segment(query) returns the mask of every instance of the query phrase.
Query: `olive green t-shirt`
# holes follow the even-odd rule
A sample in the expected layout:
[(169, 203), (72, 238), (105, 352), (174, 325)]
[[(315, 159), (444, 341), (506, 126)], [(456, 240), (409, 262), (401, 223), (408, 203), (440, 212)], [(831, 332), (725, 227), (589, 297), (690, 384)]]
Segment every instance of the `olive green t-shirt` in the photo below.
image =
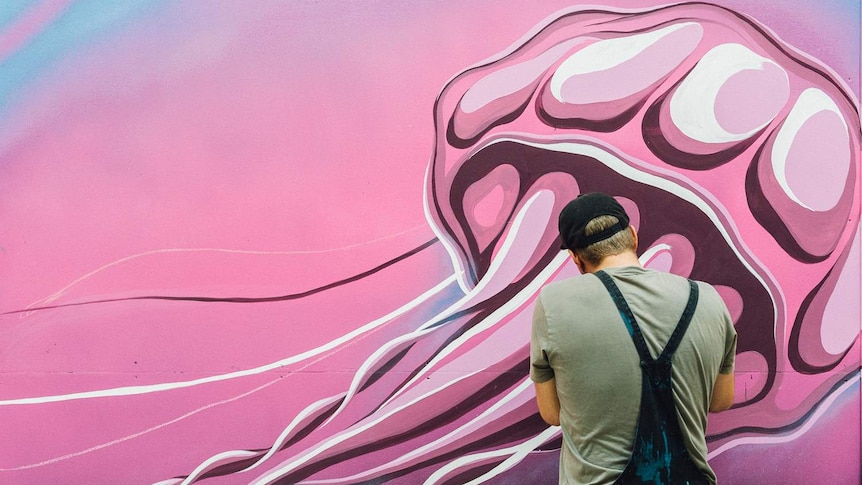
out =
[[(641, 373), (638, 354), (614, 303), (601, 281), (590, 274), (550, 284), (542, 290), (534, 309), (531, 344), (531, 379), (540, 383), (554, 378), (560, 403), (560, 419), (563, 435), (560, 469), (560, 484), (611, 483), (619, 476), (630, 458), (640, 403)], [(713, 483), (716, 476), (708, 464), (705, 437), (708, 408), (717, 374), (733, 372), (737, 336), (725, 303), (711, 285), (699, 282), (700, 297), (691, 323), (674, 356), (672, 380), (679, 423), (691, 458)], [(673, 274), (631, 266), (604, 270), (612, 277), (631, 308), (653, 357), (659, 355), (677, 324), (688, 300), (689, 288), (686, 279)]]

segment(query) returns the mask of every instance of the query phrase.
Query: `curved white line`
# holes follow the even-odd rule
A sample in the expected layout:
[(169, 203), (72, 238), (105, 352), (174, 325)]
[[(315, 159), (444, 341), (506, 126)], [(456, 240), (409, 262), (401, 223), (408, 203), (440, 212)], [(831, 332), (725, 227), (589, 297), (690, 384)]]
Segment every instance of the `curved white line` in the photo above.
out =
[[(787, 179), (787, 161), (796, 136), (807, 121), (818, 113), (825, 112), (834, 114), (841, 122), (845, 131), (841, 134), (847, 136), (843, 143), (848, 143), (849, 137), (849, 128), (836, 103), (822, 90), (815, 88), (808, 88), (799, 95), (794, 105), (784, 121), (776, 136), (771, 156), (771, 161), (773, 172), (779, 185), (789, 198), (799, 205), (811, 211), (820, 212), (836, 206), (842, 195), (842, 190), (833, 190), (830, 199), (821, 207), (815, 208), (801, 200)], [(852, 164), (851, 151), (847, 151), (848, 159), (844, 159), (846, 166), (842, 167), (842, 175), (841, 180), (845, 180)], [(829, 170), (838, 170), (838, 167), (832, 166)]]
[(0, 406), (41, 404), (82, 399), (134, 395), (165, 391), (184, 388), (260, 374), (302, 361), (332, 350), (346, 343), (353, 345), (358, 341), (357, 337), (370, 332), (391, 320), (404, 314), (443, 290), (453, 282), (456, 277), (452, 275), (407, 304), (382, 317), (338, 338), (318, 347), (296, 355), (265, 365), (250, 369), (193, 380), (140, 386), (132, 386), (57, 395), (0, 400)]
[[(481, 297), (491, 284), (501, 284), (494, 278), (500, 270), (513, 247), (523, 220), (538, 201), (549, 196), (547, 191), (539, 191), (527, 200), (514, 219), (509, 235), (503, 242), (498, 252), (485, 275), (474, 288), (470, 289), (464, 297), (412, 332), (398, 337), (384, 344), (369, 356), (356, 372), (350, 386), (346, 397), (337, 411), (330, 416), (326, 423), (336, 418), (346, 407), (357, 393), (368, 372), (378, 363), (380, 359), (399, 345), (419, 338), (428, 333), (434, 331), (433, 325), (450, 315), (472, 303), (474, 299)], [(402, 386), (386, 403), (390, 402), (408, 386), (418, 378), (414, 377), (406, 386)], [(510, 302), (494, 312), (496, 313), (516, 308)], [(490, 319), (486, 319), (478, 327), (482, 329), (486, 328), (491, 324)], [(475, 326), (469, 334), (474, 334), (477, 330)], [(542, 284), (545, 279), (536, 279)], [(434, 359), (435, 363), (441, 356)], [(531, 289), (536, 286), (530, 285)]]
[(208, 404), (168, 421), (130, 435), (97, 445), (87, 449), (47, 460), (37, 463), (8, 468), (0, 468), (0, 472), (15, 471), (30, 469), (48, 465), (68, 459), (76, 457), (118, 444), (141, 436), (176, 423), (199, 413), (220, 405), (230, 403), (244, 398), (268, 387), (280, 381), (281, 377), (273, 380), (246, 392), (228, 399)]
[(756, 126), (743, 133), (731, 133), (723, 128), (717, 118), (714, 106), (718, 95), (726, 82), (740, 72), (752, 70), (763, 71), (766, 65), (774, 66), (784, 76), (785, 88), (789, 90), (789, 80), (785, 71), (772, 60), (759, 55), (746, 46), (736, 43), (727, 43), (715, 46), (702, 56), (690, 73), (684, 78), (670, 100), (670, 116), (679, 130), (689, 138), (705, 143), (716, 143), (737, 142), (748, 138), (771, 122), (777, 113), (773, 113)]
[(253, 481), (251, 485), (261, 485), (271, 483), (311, 460), (319, 454), (373, 427), (384, 420), (411, 406), (452, 386), (461, 381), (474, 375), (479, 372), (470, 372), (448, 382), (443, 383), (438, 387), (429, 391), (413, 400), (380, 415), (376, 419), (370, 420), (362, 425), (334, 436), (329, 439), (306, 451), (301, 455), (283, 466), (274, 469)]
[(234, 461), (252, 457), (259, 453), (246, 450), (233, 450), (219, 453), (206, 460), (196, 468), (192, 472), (186, 479), (182, 481), (181, 485), (186, 485), (190, 484), (198, 479), (200, 475), (204, 474), (211, 466), (227, 459), (236, 459)]
[(561, 253), (551, 261), (548, 265), (531, 283), (484, 319), (472, 327), (441, 351), (420, 370), (416, 375), (389, 398), (383, 405), (390, 403), (417, 382), (422, 379), (427, 372), (459, 347), (476, 335), (495, 325), (513, 311), (519, 308), (541, 289), (546, 283), (569, 259), (568, 253)]
[(860, 375), (857, 374), (831, 394), (818, 405), (817, 409), (807, 421), (795, 431), (786, 435), (778, 436), (750, 437), (746, 437), (733, 440), (708, 453), (707, 459), (712, 459), (723, 453), (739, 446), (753, 444), (757, 445), (768, 444), (775, 444), (784, 443), (795, 440), (807, 432), (824, 416), (831, 406), (843, 393), (847, 391), (860, 381)]
[(432, 231), (445, 249), (451, 261), (455, 273), (458, 277), (458, 283), (463, 293), (469, 293), (470, 289), (469, 285), (466, 280), (466, 272), (457, 251), (448, 235), (443, 232), (437, 225), (432, 214), (429, 204), (429, 178), (432, 174), (434, 164), (433, 161), (429, 164), (425, 174), (425, 179), (423, 185), (423, 208), (426, 220)]
[[(549, 212), (552, 207), (554, 196), (553, 191), (539, 190), (523, 203), (523, 207), (517, 213), (511, 224), (511, 228), (502, 243), (497, 253), (493, 258), (485, 274), (472, 291), (475, 294), (481, 294), (488, 287), (495, 283), (499, 289), (513, 282), (503, 282), (495, 281), (497, 273), (504, 267), (511, 252), (515, 246), (515, 242), (520, 240), (520, 231), (525, 218), (534, 211), (534, 206), (539, 205), (540, 199), (550, 199), (551, 203), (546, 208)], [(534, 234), (534, 240), (530, 243), (533, 248), (538, 244), (541, 234)], [(527, 262), (520, 256), (520, 270)], [(539, 214), (550, 220), (552, 214)], [(499, 291), (494, 288), (491, 292)]]
[(642, 265), (650, 261), (663, 251), (670, 251), (672, 250), (671, 246), (665, 243), (661, 243), (653, 246), (648, 249), (640, 256), (639, 260)]
[[(436, 328), (432, 326), (461, 308), (471, 299), (472, 292), (463, 297), (457, 302), (451, 305), (415, 330), (395, 338), (382, 345), (370, 355), (365, 360), (355, 373), (344, 399), (339, 407), (324, 423), (324, 425), (328, 423), (340, 415), (353, 398), (358, 392), (367, 374), (376, 364), (380, 358), (384, 356), (394, 348), (402, 344), (421, 337), (436, 330)], [(454, 274), (450, 279), (455, 278)]]
[(692, 26), (701, 26), (694, 22), (677, 23), (652, 31), (621, 37), (601, 39), (576, 52), (560, 64), (552, 76), (550, 83), (550, 89), (555, 98), (564, 102), (566, 101), (562, 93), (562, 86), (567, 79), (574, 76), (609, 70), (633, 59), (665, 37), (679, 30)]
[[(786, 307), (778, 308), (778, 302), (784, 303), (786, 299), (780, 287), (771, 288), (764, 279), (760, 272), (772, 276), (768, 269), (750, 251), (743, 256), (739, 246), (745, 247), (741, 239), (736, 243), (714, 208), (695, 193), (691, 188), (697, 188), (705, 194), (710, 193), (692, 181), (672, 171), (666, 174), (671, 179), (665, 179), (654, 174), (642, 171), (624, 161), (609, 151), (585, 141), (581, 143), (554, 140), (542, 142), (536, 142), (512, 138), (502, 137), (495, 140), (494, 143), (510, 141), (541, 149), (552, 150), (565, 153), (579, 154), (591, 157), (601, 162), (614, 171), (630, 180), (637, 181), (670, 193), (694, 205), (710, 219), (738, 260), (761, 284), (770, 294), (776, 320), (773, 323), (773, 337), (777, 337), (778, 316), (786, 314)], [(752, 261), (758, 264), (757, 271), (753, 266)], [(730, 219), (727, 223), (735, 230)], [(778, 295), (773, 294), (773, 289)], [(595, 143), (601, 144), (601, 140)]]
[[(455, 429), (440, 437), (415, 449), (400, 457), (396, 461), (403, 463), (409, 462), (414, 457), (418, 457), (438, 447), (460, 434), (465, 430), (469, 430), (474, 424), (481, 422), (491, 416), (499, 409), (518, 397), (522, 393), (532, 389), (532, 382), (528, 378), (523, 380), (520, 384), (479, 415)], [(375, 473), (382, 472), (390, 468), (390, 462), (369, 470), (365, 470), (352, 476), (334, 479), (327, 479), (304, 481), (303, 483), (308, 485), (317, 484), (348, 483), (367, 480), (373, 477)]]
[[(232, 254), (261, 255), (288, 255), (321, 254), (344, 251), (392, 239), (418, 230), (426, 227), (424, 224), (410, 229), (376, 239), (338, 248), (309, 251), (272, 251), (240, 250), (216, 248), (167, 248), (143, 252), (127, 256), (104, 265), (74, 280), (56, 292), (49, 296), (31, 303), (27, 308), (54, 302), (71, 288), (101, 272), (110, 268), (142, 257), (160, 254), (210, 252)], [(29, 312), (22, 314), (22, 317), (33, 313)]]
[(469, 482), (465, 485), (482, 483), (497, 476), (521, 461), (537, 447), (553, 438), (561, 432), (559, 427), (550, 427), (531, 439), (513, 447), (470, 455), (456, 459), (436, 471), (423, 484), (428, 485), (434, 485), (445, 479), (445, 475), (471, 463), (489, 458), (510, 455), (510, 457), (483, 475)]
[(325, 407), (337, 400), (343, 398), (344, 394), (340, 394), (332, 397), (322, 399), (303, 409), (284, 430), (275, 441), (268, 452), (256, 462), (243, 471), (251, 470), (257, 467), (273, 456), (277, 452), (299, 424), (301, 424), (303, 419), (314, 411)]

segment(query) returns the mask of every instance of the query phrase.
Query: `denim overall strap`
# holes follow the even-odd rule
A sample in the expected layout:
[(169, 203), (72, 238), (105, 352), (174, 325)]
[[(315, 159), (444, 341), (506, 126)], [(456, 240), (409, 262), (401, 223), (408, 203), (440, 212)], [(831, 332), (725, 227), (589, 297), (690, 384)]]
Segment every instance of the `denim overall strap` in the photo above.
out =
[(678, 484), (699, 484), (708, 483), (706, 477), (696, 466), (688, 454), (678, 421), (672, 387), (672, 359), (691, 321), (699, 296), (697, 284), (689, 280), (689, 298), (682, 316), (660, 356), (656, 359), (652, 358), (638, 324), (629, 306), (611, 277), (603, 271), (595, 273), (605, 286), (618, 309), (640, 357), (642, 376), (641, 402), (631, 458), (616, 484), (648, 484), (655, 485)]

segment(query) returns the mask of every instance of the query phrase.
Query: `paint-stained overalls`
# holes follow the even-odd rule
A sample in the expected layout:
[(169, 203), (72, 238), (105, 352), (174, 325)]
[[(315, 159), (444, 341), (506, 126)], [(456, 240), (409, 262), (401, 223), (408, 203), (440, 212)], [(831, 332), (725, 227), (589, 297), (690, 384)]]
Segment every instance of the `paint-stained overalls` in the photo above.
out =
[(687, 330), (698, 301), (698, 285), (689, 280), (690, 292), (688, 302), (682, 315), (666, 346), (657, 359), (651, 357), (640, 328), (625, 299), (611, 277), (603, 271), (595, 273), (606, 287), (618, 309), (640, 357), (642, 378), (641, 400), (632, 455), (626, 467), (616, 483), (621, 484), (679, 485), (697, 485), (709, 483), (705, 475), (697, 468), (687, 451), (677, 416), (671, 381), (673, 355)]

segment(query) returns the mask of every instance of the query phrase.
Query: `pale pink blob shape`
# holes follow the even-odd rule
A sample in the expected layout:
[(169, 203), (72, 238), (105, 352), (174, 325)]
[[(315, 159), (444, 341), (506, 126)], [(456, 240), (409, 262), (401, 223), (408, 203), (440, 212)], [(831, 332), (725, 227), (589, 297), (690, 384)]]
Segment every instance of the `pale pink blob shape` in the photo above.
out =
[(482, 249), (486, 248), (499, 232), (499, 228), (514, 208), (517, 196), (520, 177), (516, 169), (510, 165), (505, 164), (495, 168), (484, 177), (469, 187), (465, 192), (463, 199), (466, 216), (477, 224), (472, 224), (477, 243)]
[(504, 190), (500, 185), (496, 185), (477, 202), (474, 207), (472, 213), (475, 220), (478, 224), (486, 227), (490, 227), (498, 220), (503, 208), (504, 198)]
[(703, 37), (703, 29), (698, 23), (684, 23), (666, 27), (653, 31), (626, 37), (603, 40), (586, 47), (574, 54), (558, 68), (551, 83), (551, 92), (557, 100), (566, 104), (586, 104), (616, 101), (641, 92), (664, 78), (691, 54)]
[(722, 285), (713, 285), (719, 295), (725, 303), (730, 314), (731, 318), (734, 323), (738, 322), (743, 310), (743, 298), (735, 288)]
[[(837, 203), (844, 191), (851, 160), (850, 147), (846, 126), (839, 114), (832, 111), (820, 111), (808, 118), (797, 131), (785, 162), (785, 171), (787, 184), (798, 201), (814, 211), (824, 211), (832, 209)], [(818, 183), (810, 183), (815, 179)]]
[(620, 196), (614, 196), (615, 200), (624, 208), (626, 212), (629, 217), (629, 221), (630, 225), (636, 229), (640, 227), (641, 212), (639, 208), (635, 202), (630, 199), (626, 197)]
[(692, 244), (686, 237), (678, 234), (668, 234), (658, 238), (648, 252), (655, 250), (655, 254), (651, 256), (648, 265), (651, 268), (656, 269), (663, 268), (661, 270), (687, 277), (691, 274), (694, 265), (696, 253)]
[(648, 262), (644, 262), (644, 266), (657, 271), (670, 272), (673, 264), (673, 257), (669, 250), (663, 250), (656, 253)]
[(860, 335), (859, 313), (858, 315), (860, 297), (859, 290), (859, 269), (862, 264), (862, 257), (860, 259), (859, 236), (858, 233), (854, 244), (834, 289), (826, 305), (821, 321), (820, 336), (823, 348), (827, 352), (833, 355), (839, 355), (847, 350)]
[[(463, 114), (471, 114), (488, 107), (492, 102), (499, 101), (501, 97), (510, 101), (512, 95), (521, 93), (523, 89), (538, 81), (548, 68), (553, 64), (566, 52), (575, 46), (584, 43), (588, 39), (580, 38), (562, 43), (548, 50), (535, 58), (494, 71), (479, 80), (467, 90), (459, 103), (458, 107)], [(513, 103), (506, 103), (511, 107), (517, 105), (524, 101), (520, 100)], [(511, 111), (505, 111), (506, 115)], [(463, 134), (459, 130), (459, 135)]]
[[(537, 247), (542, 247), (538, 242), (545, 233), (550, 221), (557, 216), (553, 213), (555, 198), (555, 194), (550, 191), (539, 191), (533, 197), (530, 203), (520, 208), (522, 223), (511, 228), (504, 236), (508, 244), (498, 245), (493, 257), (495, 263), (481, 281), (481, 291), (477, 292), (477, 296), (482, 295), (486, 296), (498, 293), (513, 281), (529, 267), (530, 259)], [(500, 253), (501, 246), (507, 248), (505, 254)]]
[(457, 136), (463, 139), (469, 139), (478, 135), (501, 118), (514, 112), (529, 99), (544, 74), (558, 59), (575, 46), (588, 41), (582, 37), (564, 42), (548, 50), (535, 58), (494, 71), (480, 79), (465, 92), (453, 115), (453, 128)]
[(760, 70), (747, 69), (736, 73), (723, 84), (716, 96), (714, 108), (716, 120), (723, 129), (731, 133), (738, 134), (746, 133), (757, 129), (767, 120), (771, 120), (785, 105), (789, 96), (789, 89), (783, 69), (774, 64), (765, 63)]

